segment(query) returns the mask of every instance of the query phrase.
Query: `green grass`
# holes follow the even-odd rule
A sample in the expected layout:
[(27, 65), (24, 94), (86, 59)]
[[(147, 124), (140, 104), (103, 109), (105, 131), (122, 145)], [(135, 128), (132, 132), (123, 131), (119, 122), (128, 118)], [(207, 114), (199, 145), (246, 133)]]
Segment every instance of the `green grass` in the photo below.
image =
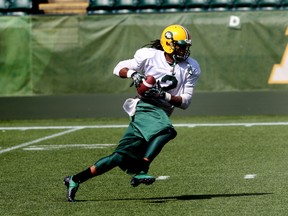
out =
[[(170, 216), (182, 216), (197, 215), (201, 216), (246, 215), (256, 216), (287, 215), (288, 207), (288, 125), (273, 126), (254, 126), (250, 127), (240, 126), (198, 127), (177, 127), (178, 136), (167, 145), (151, 165), (150, 174), (157, 176), (171, 176), (168, 180), (157, 181), (151, 186), (140, 185), (136, 189), (129, 185), (130, 177), (117, 168), (103, 175), (90, 180), (81, 185), (76, 197), (80, 201), (76, 203), (67, 203), (65, 197), (65, 188), (62, 182), (64, 176), (74, 174), (87, 168), (100, 158), (113, 152), (114, 147), (94, 149), (74, 148), (66, 148), (43, 150), (23, 150), (31, 146), (40, 146), (78, 144), (99, 144), (103, 143), (116, 144), (126, 128), (102, 129), (88, 128), (79, 130), (9, 151), (0, 154), (1, 171), (0, 176), (0, 216), (13, 215), (29, 216), (33, 215), (54, 216), (71, 215), (88, 216), (92, 215), (143, 216), (157, 216), (161, 215)], [(0, 121), (0, 127), (52, 126), (129, 124), (127, 119), (57, 119), (59, 120)], [(65, 131), (68, 129), (14, 130), (4, 130), (0, 131), (0, 151), (15, 146)], [(221, 116), (219, 117), (184, 117), (172, 118), (173, 123), (223, 123), (288, 122), (288, 116)], [(250, 179), (243, 178), (248, 174), (256, 174), (256, 178)]]

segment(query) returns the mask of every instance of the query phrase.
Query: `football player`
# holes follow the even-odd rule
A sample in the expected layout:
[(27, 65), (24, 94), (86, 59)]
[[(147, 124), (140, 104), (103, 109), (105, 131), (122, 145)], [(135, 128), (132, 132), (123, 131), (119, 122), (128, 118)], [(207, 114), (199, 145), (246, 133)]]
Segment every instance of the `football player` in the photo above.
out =
[(135, 187), (141, 184), (149, 185), (155, 181), (155, 177), (148, 174), (149, 166), (162, 149), (166, 143), (175, 138), (177, 134), (169, 118), (175, 107), (186, 109), (190, 105), (194, 87), (200, 75), (200, 68), (198, 62), (189, 56), (192, 43), (192, 39), (188, 30), (184, 27), (180, 25), (170, 25), (163, 30), (160, 40), (158, 39), (152, 42), (146, 46), (136, 51), (134, 58), (121, 61), (115, 67), (113, 73), (120, 78), (132, 78), (134, 84), (137, 88), (145, 76), (150, 75), (154, 76), (157, 82), (156, 87), (152, 87), (142, 96), (127, 99), (124, 104), (123, 107), (130, 117), (130, 123), (114, 152), (110, 155), (102, 158), (86, 169), (78, 174), (65, 177), (64, 182), (67, 188), (67, 199), (71, 202), (75, 202), (75, 195), (80, 184), (91, 178), (107, 172), (115, 167), (119, 167), (132, 176), (130, 184)]

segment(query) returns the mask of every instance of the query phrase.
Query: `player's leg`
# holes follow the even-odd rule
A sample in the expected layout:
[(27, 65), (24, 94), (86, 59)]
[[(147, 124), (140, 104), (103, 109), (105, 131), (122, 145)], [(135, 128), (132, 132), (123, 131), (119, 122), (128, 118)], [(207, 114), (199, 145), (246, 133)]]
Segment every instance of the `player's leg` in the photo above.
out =
[(129, 154), (125, 148), (131, 149), (128, 142), (133, 143), (133, 142), (134, 137), (133, 129), (130, 124), (123, 136), (119, 143), (119, 144), (112, 155), (102, 158), (95, 163), (95, 164), (83, 171), (73, 176), (68, 176), (64, 178), (64, 184), (66, 185), (67, 189), (67, 198), (69, 202), (74, 202), (75, 195), (79, 187), (79, 184), (84, 182), (93, 177), (104, 173), (108, 171), (117, 166), (121, 167), (123, 169), (122, 163), (123, 157), (124, 156), (126, 152), (129, 156)]
[(167, 143), (176, 136), (176, 131), (173, 129), (168, 129), (161, 133), (150, 141), (148, 144), (148, 146), (143, 159), (144, 159), (143, 164), (142, 171), (138, 174), (133, 177), (131, 181), (131, 185), (135, 187), (142, 183), (147, 185), (151, 184), (155, 181), (155, 177), (148, 175), (149, 166), (150, 164), (161, 151), (165, 144)]
[(79, 187), (80, 183), (82, 183), (95, 176), (97, 176), (109, 171), (115, 167), (120, 165), (121, 161), (123, 160), (123, 156), (122, 155), (117, 153), (113, 153), (112, 155), (102, 158), (95, 163), (95, 164), (83, 171), (77, 174), (72, 176), (68, 176), (64, 178), (64, 183), (67, 187), (67, 199), (70, 203), (75, 201), (75, 195)]
[(175, 138), (177, 134), (175, 130), (169, 128), (161, 133), (150, 141), (148, 144), (148, 146), (146, 151), (144, 155), (144, 159), (149, 162), (151, 163), (161, 151), (165, 144), (169, 142), (170, 140)]
[(126, 132), (120, 141), (118, 146), (115, 151), (120, 153), (125, 156), (123, 162), (120, 166), (121, 170), (126, 170), (128, 174), (133, 175), (132, 180), (131, 178), (130, 184), (135, 187), (142, 183), (147, 185), (153, 183), (156, 178), (148, 174), (147, 171), (143, 172), (146, 168), (147, 161), (143, 157), (146, 151), (147, 147), (147, 142), (137, 128), (132, 124), (130, 124), (126, 131)]

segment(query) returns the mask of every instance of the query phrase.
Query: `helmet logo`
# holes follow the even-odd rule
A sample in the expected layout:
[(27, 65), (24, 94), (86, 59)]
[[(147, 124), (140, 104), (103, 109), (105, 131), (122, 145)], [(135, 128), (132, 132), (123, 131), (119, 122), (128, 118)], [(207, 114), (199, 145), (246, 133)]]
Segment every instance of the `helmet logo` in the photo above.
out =
[(168, 39), (172, 39), (173, 41), (173, 36), (172, 32), (168, 31), (165, 33), (165, 38)]

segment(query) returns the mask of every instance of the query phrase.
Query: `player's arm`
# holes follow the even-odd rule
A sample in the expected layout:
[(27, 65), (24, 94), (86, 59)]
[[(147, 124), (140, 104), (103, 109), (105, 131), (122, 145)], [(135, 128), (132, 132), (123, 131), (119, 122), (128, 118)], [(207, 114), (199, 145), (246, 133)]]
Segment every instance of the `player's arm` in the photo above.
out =
[(176, 96), (171, 94), (167, 92), (165, 92), (165, 94), (164, 99), (168, 102), (176, 107), (178, 107), (184, 109), (188, 108), (191, 102), (193, 92), (193, 88), (190, 88), (188, 92), (187, 90), (186, 93), (179, 95), (181, 96)]
[(134, 70), (132, 69), (130, 69), (126, 67), (125, 67), (121, 69), (120, 69), (119, 73), (119, 77), (124, 78), (132, 78), (133, 80), (138, 79), (138, 78), (142, 80), (142, 78), (146, 77), (145, 76), (141, 74), (140, 74)]
[(121, 68), (118, 73), (119, 74), (115, 74), (121, 78), (131, 78), (131, 75), (135, 72), (137, 71), (133, 70), (132, 70), (126, 67), (122, 68)]
[(190, 70), (189, 70), (186, 83), (184, 85), (184, 89), (182, 93), (180, 95), (182, 102), (181, 100), (181, 104), (179, 107), (183, 109), (187, 109), (191, 103), (192, 99), (192, 96), (194, 91), (194, 87), (198, 80), (201, 72), (200, 67), (197, 61), (193, 59), (190, 58), (189, 61), (189, 65), (191, 65)]
[(115, 67), (113, 71), (114, 74), (122, 78), (133, 78), (133, 76), (132, 76), (135, 72), (139, 72), (144, 71), (143, 69), (139, 69), (145, 60), (150, 57), (154, 55), (154, 52), (147, 48), (144, 48), (137, 50), (133, 58), (131, 59), (120, 61)]
[(132, 74), (137, 71), (132, 68), (136, 68), (137, 64), (136, 64), (135, 60), (131, 59), (128, 60), (124, 60), (119, 62), (115, 67), (113, 71), (113, 74), (122, 78), (131, 78)]
[(115, 68), (114, 67), (113, 73), (121, 78), (132, 78), (133, 82), (130, 86), (133, 86), (133, 83), (136, 88), (141, 84), (143, 77), (145, 80), (145, 75), (142, 74), (137, 72), (136, 70), (130, 68), (137, 68), (133, 65), (137, 65), (137, 64), (134, 59), (130, 59), (132, 60), (126, 60), (119, 62)]
[(185, 109), (190, 105), (192, 97), (193, 91), (193, 85), (186, 83), (184, 89), (183, 93), (180, 95), (173, 95), (169, 93), (164, 91), (158, 81), (157, 87), (154, 87), (149, 90), (145, 93), (145, 97), (157, 99), (161, 99), (166, 101), (170, 103), (170, 104), (180, 108)]
[(184, 93), (179, 96), (176, 97), (181, 97), (181, 102), (180, 106), (177, 107), (184, 109), (187, 109), (191, 103), (192, 99), (193, 91), (194, 90), (193, 86), (186, 86), (184, 90)]
[[(175, 96), (170, 94), (171, 96), (171, 98), (168, 102), (173, 105), (177, 107), (181, 107), (182, 101), (182, 97), (180, 96)], [(167, 94), (169, 94), (168, 92)]]
[(124, 78), (128, 78), (128, 73), (129, 69), (127, 67), (123, 67), (125, 68), (120, 69), (119, 73), (119, 77)]

